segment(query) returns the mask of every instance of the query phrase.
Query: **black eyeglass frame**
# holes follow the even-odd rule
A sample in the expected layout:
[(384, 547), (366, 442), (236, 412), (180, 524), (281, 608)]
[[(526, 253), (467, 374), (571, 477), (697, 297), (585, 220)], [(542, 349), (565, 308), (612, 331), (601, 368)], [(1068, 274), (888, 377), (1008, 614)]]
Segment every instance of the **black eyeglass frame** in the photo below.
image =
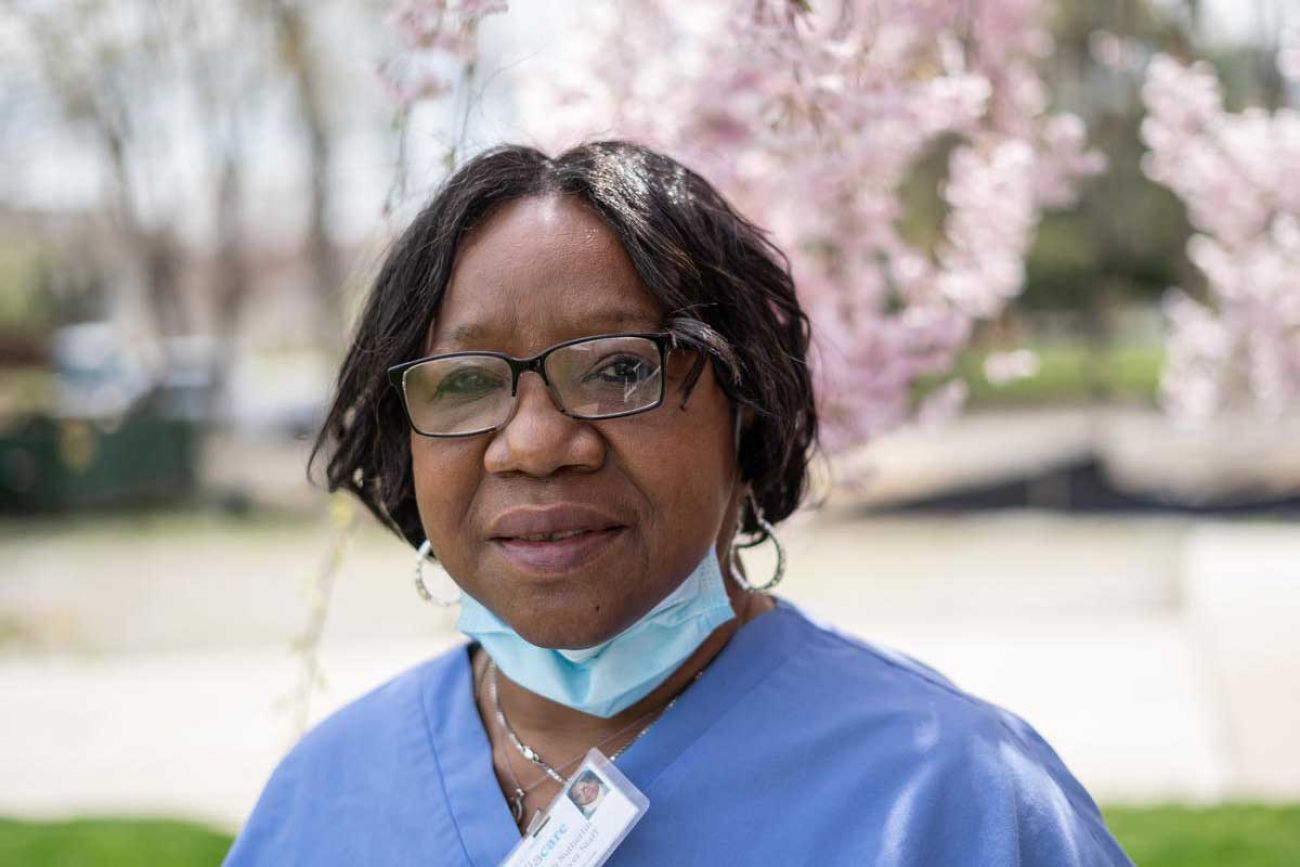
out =
[[(603, 420), (627, 417), (656, 409), (662, 405), (666, 392), (667, 353), (676, 346), (676, 339), (671, 332), (617, 332), (586, 336), (562, 342), (551, 346), (534, 356), (522, 358), (491, 350), (468, 350), (432, 355), (393, 365), (387, 369), (388, 381), (398, 393), (400, 402), (409, 425), (419, 435), (432, 438), (461, 438), (495, 432), (505, 426), (513, 417), (515, 409), (513, 403), (509, 415), (498, 425), (477, 430), (457, 433), (430, 433), (420, 429), (412, 418), (405, 390), (405, 376), (410, 369), (430, 361), (472, 356), (497, 358), (507, 362), (511, 371), (511, 401), (517, 401), (519, 377), (526, 371), (536, 372), (542, 380), (556, 407), (563, 415), (580, 420)], [(577, 344), (608, 338), (643, 338), (651, 340), (658, 349), (660, 366), (659, 393), (654, 402), (643, 407), (613, 414), (592, 416), (575, 413), (568, 410), (548, 377), (544, 366), (547, 358), (556, 351)]]

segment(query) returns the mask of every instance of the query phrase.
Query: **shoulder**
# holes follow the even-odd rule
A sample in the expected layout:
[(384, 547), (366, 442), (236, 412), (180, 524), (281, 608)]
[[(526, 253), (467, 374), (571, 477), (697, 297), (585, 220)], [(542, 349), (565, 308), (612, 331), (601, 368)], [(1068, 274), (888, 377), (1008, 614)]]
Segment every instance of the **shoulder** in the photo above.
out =
[(882, 767), (901, 801), (910, 805), (908, 828), (923, 830), (931, 844), (951, 834), (955, 842), (976, 834), (983, 847), (1002, 848), (1004, 856), (1025, 858), (1024, 862), (1081, 865), (1130, 864), (1108, 832), (1094, 801), (1047, 742), (1029, 723), (1003, 708), (965, 692), (937, 671), (894, 649), (848, 636), (807, 616), (794, 607), (783, 605), (797, 619), (802, 638), (783, 681), (803, 685), (798, 702), (839, 723), (840, 731), (853, 732), (850, 751), (871, 767), (870, 786), (879, 786)]
[(318, 772), (328, 773), (342, 762), (355, 764), (362, 756), (373, 762), (381, 753), (410, 748), (427, 739), (426, 702), (432, 699), (454, 678), (456, 664), (466, 651), (462, 644), (442, 654), (408, 669), (331, 713), (308, 731), (283, 760), (282, 765), (317, 768)]
[(437, 766), (430, 743), (427, 707), (455, 678), (457, 664), (465, 649), (462, 645), (406, 671), (337, 710), (311, 729), (276, 766), (226, 861), (227, 865), (264, 864), (335, 863), (324, 858), (312, 863), (310, 853), (332, 847), (338, 857), (338, 846), (362, 845), (377, 827), (396, 832), (419, 819), (407, 818), (403, 799), (412, 793), (438, 791)]
[(841, 712), (918, 724), (927, 721), (943, 724), (943, 732), (935, 731), (937, 736), (953, 735), (952, 740), (963, 741), (971, 736), (1000, 734), (1023, 723), (1013, 715), (962, 690), (937, 670), (892, 647), (854, 637), (814, 618), (792, 604), (782, 601), (776, 613), (786, 618), (793, 639), (784, 668), (791, 669), (809, 693), (803, 700), (831, 702)]

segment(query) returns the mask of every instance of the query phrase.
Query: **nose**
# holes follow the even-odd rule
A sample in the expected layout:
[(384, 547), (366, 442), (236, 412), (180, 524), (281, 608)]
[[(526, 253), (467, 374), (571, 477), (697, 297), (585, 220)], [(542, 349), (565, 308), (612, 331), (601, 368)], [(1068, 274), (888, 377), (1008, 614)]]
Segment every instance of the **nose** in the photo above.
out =
[(484, 455), (484, 468), (491, 473), (519, 472), (532, 476), (545, 477), (567, 467), (587, 471), (598, 469), (605, 459), (605, 443), (603, 437), (590, 423), (571, 418), (562, 412), (539, 375), (530, 371), (520, 375), (512, 414), (503, 427), (494, 433)]

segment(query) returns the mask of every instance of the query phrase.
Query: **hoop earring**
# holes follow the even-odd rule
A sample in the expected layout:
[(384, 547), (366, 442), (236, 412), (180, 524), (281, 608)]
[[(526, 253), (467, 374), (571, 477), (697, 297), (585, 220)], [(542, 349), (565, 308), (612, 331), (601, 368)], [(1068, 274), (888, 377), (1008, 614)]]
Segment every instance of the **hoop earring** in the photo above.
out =
[[(431, 593), (425, 584), (423, 576), (423, 567), (432, 552), (431, 543), (427, 538), (418, 549), (414, 575), (414, 582), (416, 590), (425, 601), (442, 608), (452, 607), (460, 602), (460, 591), (458, 587), (455, 597), (450, 600), (436, 597)], [(445, 569), (440, 567), (442, 574), (447, 576), (450, 581), (450, 575)]]
[[(730, 569), (733, 577), (742, 589), (751, 593), (767, 593), (777, 586), (785, 575), (785, 551), (776, 534), (773, 525), (764, 519), (751, 492), (748, 501), (753, 515), (762, 532), (753, 539), (742, 543), (733, 542), (729, 552)], [(741, 570), (737, 553), (738, 549), (754, 547), (770, 539), (775, 549), (776, 564), (773, 576), (764, 584), (757, 586), (752, 585)], [(743, 514), (741, 523), (743, 527)]]

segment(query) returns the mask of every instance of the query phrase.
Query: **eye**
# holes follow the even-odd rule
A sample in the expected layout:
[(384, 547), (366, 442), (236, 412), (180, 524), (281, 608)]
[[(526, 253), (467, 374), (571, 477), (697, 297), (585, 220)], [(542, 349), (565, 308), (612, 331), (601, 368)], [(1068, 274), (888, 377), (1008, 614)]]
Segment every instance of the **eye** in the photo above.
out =
[(654, 376), (658, 365), (646, 359), (632, 355), (625, 355), (610, 359), (594, 371), (590, 376), (604, 383), (614, 383), (623, 385), (640, 383)]
[(470, 367), (455, 371), (443, 379), (438, 385), (433, 395), (434, 399), (445, 398), (472, 399), (484, 396), (502, 385), (501, 379), (491, 372), (482, 368)]

